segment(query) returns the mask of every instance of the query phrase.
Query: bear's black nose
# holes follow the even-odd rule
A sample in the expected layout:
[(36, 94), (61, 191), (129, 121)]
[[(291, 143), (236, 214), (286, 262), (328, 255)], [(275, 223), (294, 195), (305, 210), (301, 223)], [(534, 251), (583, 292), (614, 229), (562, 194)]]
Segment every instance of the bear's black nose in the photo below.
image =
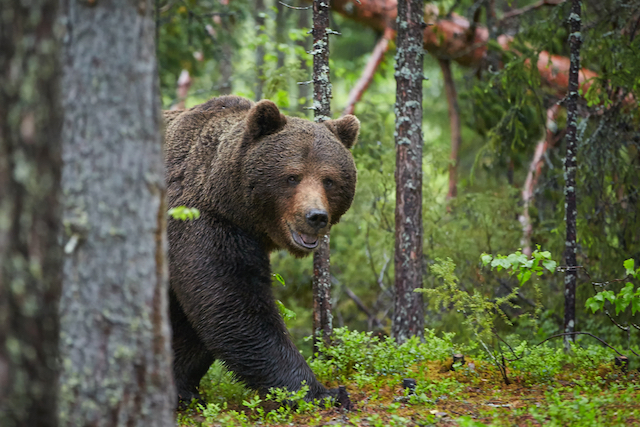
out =
[(325, 210), (313, 209), (306, 214), (306, 219), (308, 224), (315, 229), (318, 230), (325, 227), (328, 222), (328, 215)]

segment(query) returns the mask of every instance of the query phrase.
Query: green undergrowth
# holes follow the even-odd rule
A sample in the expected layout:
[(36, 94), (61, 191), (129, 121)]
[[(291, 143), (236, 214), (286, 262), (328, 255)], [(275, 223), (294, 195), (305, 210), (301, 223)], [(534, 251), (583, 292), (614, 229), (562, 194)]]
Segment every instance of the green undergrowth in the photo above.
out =
[[(246, 388), (219, 363), (213, 365), (201, 383), (201, 392), (208, 403), (204, 405), (192, 404), (190, 408), (178, 413), (178, 424), (183, 426), (324, 425), (361, 426), (422, 426), (437, 425), (470, 426), (623, 426), (640, 424), (640, 374), (633, 362), (626, 370), (614, 364), (615, 353), (611, 349), (579, 340), (568, 354), (563, 351), (561, 341), (532, 345), (526, 342), (510, 342), (510, 353), (489, 355), (475, 346), (461, 346), (453, 343), (453, 334), (438, 336), (431, 330), (426, 330), (424, 343), (415, 338), (399, 346), (391, 339), (341, 328), (335, 330), (333, 345), (328, 348), (320, 346), (320, 355), (309, 362), (317, 377), (328, 387), (346, 386), (356, 409), (347, 412), (328, 404), (308, 403), (303, 400), (305, 389), (295, 393), (274, 389), (264, 397)], [(403, 388), (403, 379), (414, 379), (417, 386), (412, 390)], [(456, 353), (464, 355), (465, 361), (453, 366), (452, 357)], [(495, 357), (502, 360), (507, 370), (500, 370), (494, 362)]]

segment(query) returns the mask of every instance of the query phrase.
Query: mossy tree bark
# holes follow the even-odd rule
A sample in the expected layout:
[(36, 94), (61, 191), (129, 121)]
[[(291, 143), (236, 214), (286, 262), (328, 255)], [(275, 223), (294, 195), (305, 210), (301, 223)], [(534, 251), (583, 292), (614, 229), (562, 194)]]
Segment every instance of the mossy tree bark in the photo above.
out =
[(168, 279), (166, 255), (166, 209), (160, 108), (154, 41), (153, 4), (151, 0), (130, 1), (112, 0), (94, 2), (62, 0), (66, 32), (63, 50), (64, 76), (63, 172), (65, 243), (64, 283), (61, 301), (61, 360), (60, 419), (64, 426), (174, 426), (175, 395), (171, 373), (171, 343), (168, 316)]
[[(298, 87), (298, 108), (301, 113), (307, 114), (308, 107), (310, 100), (310, 89), (307, 82), (299, 82)], [(297, 10), (297, 28), (309, 28), (309, 15), (307, 10)], [(304, 75), (308, 76), (310, 72), (306, 58), (304, 56), (300, 58), (300, 67), (303, 71)], [(305, 51), (309, 51), (307, 38), (302, 38), (296, 41), (296, 45), (302, 47)], [(298, 7), (305, 7), (304, 0), (299, 0)], [(306, 76), (304, 80), (308, 80)]]
[(396, 137), (396, 199), (395, 222), (396, 235), (395, 242), (395, 296), (392, 333), (397, 342), (402, 343), (412, 336), (424, 337), (424, 311), (422, 294), (415, 293), (414, 289), (421, 287), (423, 274), (422, 227), (422, 83), (424, 79), (423, 68), (423, 45), (422, 36), (424, 29), (423, 13), (424, 9), (423, 0), (399, 0), (398, 5), (396, 67)]
[[(330, 4), (330, 0), (313, 0), (313, 46), (312, 53), (314, 59), (313, 63), (314, 101), (313, 105), (315, 122), (321, 122), (331, 119), (330, 102), (332, 96), (329, 72), (329, 43), (328, 45)], [(314, 254), (313, 298), (314, 302), (313, 322), (314, 338), (314, 354), (317, 350), (316, 341), (321, 338), (328, 346), (332, 332), (331, 293), (330, 254), (330, 238), (328, 234), (321, 238), (317, 249)]]
[(61, 143), (61, 119), (59, 101), (59, 44), (56, 32), (57, 0), (36, 0), (31, 2), (5, 1), (0, 8), (0, 425), (4, 427), (25, 426), (57, 426), (57, 405), (58, 308), (62, 273), (62, 249), (58, 240), (61, 223), (60, 197)]
[[(571, 12), (569, 17), (570, 33), (569, 37), (570, 51), (570, 64), (567, 100), (567, 147), (564, 165), (565, 183), (565, 215), (566, 227), (565, 260), (566, 267), (565, 276), (565, 296), (564, 333), (570, 333), (575, 331), (576, 321), (575, 311), (577, 270), (577, 262), (576, 255), (577, 251), (576, 230), (577, 209), (576, 196), (577, 144), (577, 119), (578, 115), (577, 108), (580, 66), (581, 28), (581, 0), (572, 0)], [(569, 349), (569, 342), (574, 339), (572, 335), (565, 335), (565, 348)]]

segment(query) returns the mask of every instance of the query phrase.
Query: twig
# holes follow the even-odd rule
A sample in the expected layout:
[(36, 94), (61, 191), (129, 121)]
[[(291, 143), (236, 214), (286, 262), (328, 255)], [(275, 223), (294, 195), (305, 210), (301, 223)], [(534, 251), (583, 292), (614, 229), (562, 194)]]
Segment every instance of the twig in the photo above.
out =
[(500, 337), (495, 330), (492, 330), (493, 334), (502, 342), (507, 346), (516, 358), (517, 359), (511, 360), (507, 360), (510, 362), (512, 361), (521, 359), (524, 355), (524, 351), (523, 354), (520, 356), (518, 356), (514, 350), (510, 345), (509, 343), (505, 341), (502, 337)]
[(369, 59), (358, 81), (349, 94), (346, 106), (343, 111), (342, 115), (351, 114), (353, 113), (355, 105), (361, 98), (363, 94), (371, 82), (379, 65), (384, 58), (384, 54), (389, 50), (389, 42), (393, 37), (394, 31), (389, 28), (387, 28), (375, 46)]
[(535, 345), (538, 346), (549, 340), (554, 338), (563, 337), (569, 335), (587, 335), (597, 340), (607, 347), (615, 351), (618, 355), (623, 356), (625, 356), (623, 354), (600, 338), (590, 333), (586, 332), (566, 332), (564, 333), (556, 334), (549, 337), (537, 344)]
[(299, 7), (288, 5), (281, 1), (278, 2), (278, 3), (290, 9), (299, 10), (308, 10), (312, 8), (312, 6)]
[(373, 321), (378, 329), (383, 329), (384, 325), (380, 321), (364, 304), (360, 299), (349, 287), (345, 286), (344, 288), (345, 292), (354, 302), (359, 309), (367, 315), (370, 322)]
[(508, 19), (528, 12), (532, 10), (540, 8), (544, 6), (555, 6), (563, 3), (567, 0), (541, 0), (537, 2), (521, 8), (512, 10), (508, 12), (506, 12), (500, 20), (500, 23)]

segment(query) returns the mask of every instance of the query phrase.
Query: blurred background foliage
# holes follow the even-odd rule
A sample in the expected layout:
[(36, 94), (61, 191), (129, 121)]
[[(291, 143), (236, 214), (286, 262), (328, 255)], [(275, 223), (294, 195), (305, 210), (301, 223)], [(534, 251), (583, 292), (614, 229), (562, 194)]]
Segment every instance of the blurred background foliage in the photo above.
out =
[[(498, 32), (514, 37), (512, 52), (501, 51), (496, 43), (489, 42), (488, 64), (474, 69), (453, 65), (463, 126), (458, 168), (458, 197), (447, 201), (450, 136), (447, 106), (440, 66), (434, 56), (425, 55), (424, 114), (423, 199), (425, 288), (439, 283), (429, 270), (436, 258), (452, 258), (461, 289), (479, 291), (489, 299), (505, 295), (518, 283), (514, 277), (481, 268), (481, 253), (509, 254), (521, 247), (522, 227), (518, 219), (524, 209), (521, 192), (537, 141), (544, 137), (546, 110), (566, 95), (543, 84), (537, 69), (526, 64), (535, 63), (541, 51), (568, 56), (568, 3), (540, 8), (499, 23)], [(582, 66), (600, 74), (580, 106), (578, 173), (578, 263), (583, 267), (578, 278), (578, 329), (595, 333), (616, 345), (624, 338), (605, 316), (587, 314), (583, 301), (594, 293), (590, 282), (624, 277), (623, 260), (633, 257), (640, 265), (640, 139), (638, 110), (640, 67), (639, 2), (626, 0), (584, 1)], [(308, 107), (311, 86), (297, 84), (311, 80), (308, 30), (312, 10), (294, 10), (271, 0), (158, 0), (158, 58), (164, 108), (178, 104), (175, 85), (183, 69), (189, 71), (192, 81), (185, 103), (187, 108), (219, 95), (231, 93), (251, 98), (262, 97), (274, 100), (286, 114), (311, 118)], [(334, 325), (388, 334), (393, 303), (393, 268), (395, 189), (394, 104), (395, 100), (394, 51), (392, 46), (354, 112), (362, 122), (361, 136), (353, 152), (358, 168), (358, 185), (354, 204), (331, 234)], [(533, 227), (532, 242), (548, 250), (561, 266), (565, 242), (563, 157), (566, 149), (562, 138), (546, 152), (530, 213)], [(331, 26), (342, 35), (332, 37), (330, 47), (333, 115), (338, 118), (381, 33), (334, 13)], [(564, 274), (556, 273), (534, 278), (540, 291), (523, 289), (516, 308), (504, 308), (514, 326), (498, 323), (498, 332), (537, 340), (562, 329)], [(287, 323), (297, 343), (308, 355), (310, 344), (301, 340), (311, 333), (312, 257), (300, 260), (280, 251), (272, 255), (272, 269), (283, 277), (287, 286), (275, 286), (276, 296), (298, 316)], [(471, 338), (463, 328), (460, 312), (429, 308), (425, 325), (438, 331), (456, 331), (459, 341)], [(475, 0), (437, 1), (441, 16), (452, 10), (468, 18)], [(495, 11), (502, 12), (535, 2), (495, 0)], [(537, 302), (544, 307), (537, 322), (525, 321)], [(565, 111), (560, 107), (555, 133), (565, 128)], [(309, 3), (289, 1), (295, 7), (306, 7)]]

